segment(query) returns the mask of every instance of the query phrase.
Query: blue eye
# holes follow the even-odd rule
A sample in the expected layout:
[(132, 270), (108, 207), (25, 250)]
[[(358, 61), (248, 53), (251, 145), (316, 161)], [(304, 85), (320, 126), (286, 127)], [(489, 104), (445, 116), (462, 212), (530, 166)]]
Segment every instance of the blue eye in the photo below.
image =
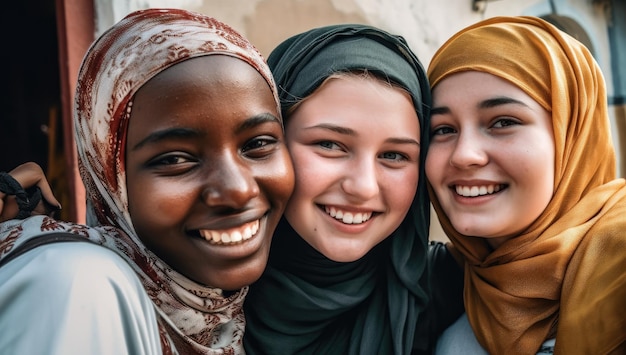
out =
[(396, 152), (384, 152), (386, 153), (382, 153), (380, 157), (383, 159), (387, 160), (400, 161), (409, 159), (403, 154)]
[(330, 141), (319, 141), (321, 142), (317, 142), (316, 144), (325, 149), (332, 150), (341, 149), (341, 148), (337, 143)]

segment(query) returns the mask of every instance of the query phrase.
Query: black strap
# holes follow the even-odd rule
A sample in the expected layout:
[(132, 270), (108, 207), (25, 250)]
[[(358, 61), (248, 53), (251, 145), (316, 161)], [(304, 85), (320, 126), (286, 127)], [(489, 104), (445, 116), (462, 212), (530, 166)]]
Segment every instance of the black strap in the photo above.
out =
[(16, 218), (19, 219), (24, 219), (30, 216), (32, 212), (40, 201), (42, 197), (41, 190), (36, 186), (30, 188), (26, 191), (15, 178), (14, 178), (8, 173), (4, 172), (0, 172), (0, 191), (8, 195), (15, 195), (17, 203), (19, 208), (19, 212)]
[(76, 242), (81, 241), (94, 243), (92, 241), (83, 236), (66, 232), (59, 232), (45, 235), (28, 240), (18, 247), (13, 251), (6, 257), (0, 261), (0, 267), (1, 267), (19, 256), (33, 249), (42, 245), (59, 242)]

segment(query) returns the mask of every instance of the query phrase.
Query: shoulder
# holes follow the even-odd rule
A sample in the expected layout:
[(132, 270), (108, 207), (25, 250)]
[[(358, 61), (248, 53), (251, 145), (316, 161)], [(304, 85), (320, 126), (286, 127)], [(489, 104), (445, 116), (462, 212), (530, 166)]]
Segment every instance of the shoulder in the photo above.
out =
[(42, 349), (51, 354), (63, 353), (69, 349), (83, 349), (88, 353), (97, 349), (96, 354), (126, 352), (137, 347), (158, 350), (160, 346), (154, 308), (139, 279), (130, 266), (114, 252), (101, 246), (86, 242), (61, 242), (39, 246), (19, 256), (0, 268), (0, 308), (4, 311), (0, 315), (0, 332), (6, 336), (0, 337), (0, 348), (22, 352), (35, 353)]
[[(610, 349), (611, 344), (626, 344), (626, 334), (624, 330), (626, 326), (626, 224), (626, 200), (621, 200), (592, 220), (593, 224), (585, 230), (585, 236), (576, 247), (565, 273), (562, 289), (556, 347), (563, 352), (579, 351), (587, 353), (604, 353), (609, 350), (592, 350), (584, 347), (593, 344), (602, 344), (606, 349)], [(580, 334), (591, 334), (591, 337), (580, 337)], [(558, 338), (567, 339), (567, 342), (559, 342)]]
[(128, 279), (137, 279), (136, 275), (126, 261), (114, 252), (106, 248), (87, 241), (70, 241), (45, 244), (32, 249), (4, 265), (0, 270), (1, 274), (12, 274), (8, 270), (19, 271), (24, 276), (28, 276), (30, 281), (71, 282), (82, 281), (93, 283), (102, 278), (109, 278), (114, 281)]
[(458, 320), (445, 330), (445, 331), (439, 339), (437, 343), (435, 354), (463, 354), (486, 355), (487, 353), (478, 342), (468, 321), (466, 314), (463, 314)]
[(464, 272), (445, 243), (430, 241), (429, 246), (428, 257), (429, 261), (430, 283), (430, 301), (428, 311), (428, 316), (430, 320), (429, 332), (436, 337), (447, 327), (455, 321), (464, 311), (463, 295), (464, 281)]
[[(464, 275), (463, 269), (446, 243), (431, 241), (429, 245), (428, 255), (429, 267), (431, 278), (431, 284), (435, 292), (441, 291), (443, 295), (453, 291), (458, 292), (463, 289)], [(443, 289), (436, 289), (440, 287)]]

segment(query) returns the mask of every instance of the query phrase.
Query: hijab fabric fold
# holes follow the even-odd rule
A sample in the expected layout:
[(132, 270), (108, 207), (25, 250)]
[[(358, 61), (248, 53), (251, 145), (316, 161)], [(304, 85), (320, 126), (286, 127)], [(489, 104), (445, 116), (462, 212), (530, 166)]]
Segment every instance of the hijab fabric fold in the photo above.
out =
[(248, 287), (226, 297), (220, 289), (203, 286), (178, 273), (146, 248), (134, 230), (128, 209), (125, 166), (126, 134), (134, 95), (138, 89), (156, 75), (175, 64), (193, 57), (212, 55), (226, 55), (239, 58), (255, 68), (265, 79), (275, 95), (277, 104), (276, 88), (269, 69), (258, 51), (245, 39), (230, 27), (212, 18), (196, 13), (175, 9), (148, 9), (132, 13), (116, 24), (93, 43), (84, 59), (79, 72), (74, 111), (74, 117), (80, 172), (88, 194), (88, 222), (93, 228), (56, 221), (40, 216), (19, 221), (19, 235), (14, 235), (8, 250), (45, 233), (65, 231), (81, 235), (116, 252), (130, 264), (140, 278), (153, 303), (159, 319), (164, 353), (240, 354), (244, 352), (242, 344), (244, 321), (242, 306)]
[(450, 75), (465, 71), (481, 71), (500, 77), (519, 87), (552, 114), (555, 143), (555, 169), (554, 192), (552, 199), (541, 215), (518, 236), (507, 241), (495, 250), (491, 250), (485, 239), (459, 234), (453, 227), (430, 189), (433, 204), (445, 231), (465, 259), (465, 305), (469, 320), (479, 341), (486, 350), (495, 354), (535, 354), (544, 340), (556, 337), (555, 354), (606, 354), (626, 350), (626, 196), (624, 179), (616, 179), (616, 158), (611, 139), (605, 83), (600, 69), (592, 55), (582, 44), (542, 19), (522, 16), (492, 18), (470, 26), (456, 34), (441, 47), (432, 59), (428, 72), (432, 87)]
[[(247, 331), (244, 340), (248, 354), (409, 354), (414, 346), (418, 348), (428, 346), (425, 336), (416, 334), (416, 324), (421, 320), (428, 301), (426, 259), (429, 222), (429, 202), (424, 173), (421, 168), (417, 193), (405, 219), (394, 233), (359, 260), (348, 263), (340, 263), (329, 260), (304, 241), (283, 218), (275, 234), (268, 267), (260, 280), (252, 286), (245, 304)], [(404, 88), (410, 93), (420, 122), (421, 132), (420, 168), (423, 166), (429, 139), (430, 92), (424, 69), (403, 38), (369, 26), (348, 24), (321, 27), (293, 36), (282, 43), (268, 56), (268, 62), (278, 86), (283, 116), (287, 125), (289, 109), (303, 98), (309, 95), (332, 73), (365, 70)]]

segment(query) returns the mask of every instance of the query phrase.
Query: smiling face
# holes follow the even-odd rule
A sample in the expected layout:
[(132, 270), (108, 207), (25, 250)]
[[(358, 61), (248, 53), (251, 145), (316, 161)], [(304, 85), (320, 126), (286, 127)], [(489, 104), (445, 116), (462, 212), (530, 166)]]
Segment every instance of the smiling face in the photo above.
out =
[(283, 139), (282, 127), (274, 98), (268, 84), (254, 68), (240, 59), (223, 55), (210, 55), (187, 60), (160, 73), (143, 86), (135, 95), (127, 134), (126, 151), (127, 184), (130, 216), (137, 234), (146, 246), (178, 272), (199, 283), (228, 290), (238, 289), (255, 281), (265, 269), (272, 235), (293, 187), (293, 171)]
[(487, 238), (493, 247), (523, 231), (543, 212), (552, 197), (554, 186), (555, 152), (551, 114), (515, 85), (493, 75), (480, 72), (464, 72), (449, 76), (438, 83), (433, 90), (432, 131), (433, 136), (426, 161), (426, 175), (444, 211), (457, 231), (465, 235)]
[(368, 78), (347, 75), (330, 79), (299, 105), (287, 120), (286, 131), (287, 144), (294, 163), (296, 182), (294, 193), (289, 201), (285, 214), (286, 218), (299, 235), (312, 246), (331, 260), (345, 262), (357, 260), (392, 233), (399, 225), (407, 213), (417, 189), (419, 162), (419, 122), (410, 97), (406, 92), (382, 82), (370, 75)]

